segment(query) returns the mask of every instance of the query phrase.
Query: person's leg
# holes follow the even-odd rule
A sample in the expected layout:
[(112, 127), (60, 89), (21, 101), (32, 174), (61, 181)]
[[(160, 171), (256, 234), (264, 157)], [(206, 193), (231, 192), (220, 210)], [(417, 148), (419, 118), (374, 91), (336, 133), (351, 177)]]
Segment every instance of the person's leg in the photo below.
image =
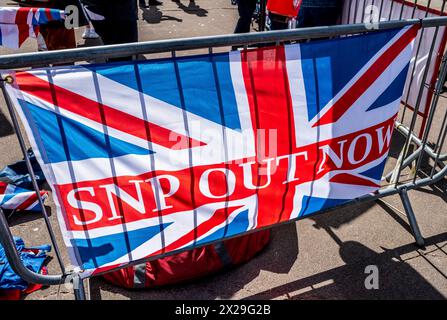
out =
[[(101, 37), (105, 45), (120, 44), (125, 43), (138, 42), (138, 30), (136, 21), (128, 20), (123, 21), (97, 21), (93, 24), (97, 32)], [(107, 59), (108, 62), (123, 61), (127, 61), (132, 60), (132, 56), (125, 56), (123, 57), (115, 58), (111, 58)]]
[(316, 7), (312, 8), (310, 16), (312, 20), (312, 25), (310, 26), (328, 26), (337, 24), (338, 21), (340, 17), (342, 9), (341, 7)]
[(138, 31), (137, 22), (132, 20), (124, 20), (126, 21), (122, 21), (116, 22), (120, 25), (119, 26), (118, 30), (114, 30), (113, 40), (114, 44), (137, 42), (138, 42)]
[(287, 17), (282, 16), (270, 13), (269, 16), (271, 22), (270, 27), (270, 28), (272, 31), (277, 30), (281, 30), (288, 29), (288, 26)]
[(239, 19), (238, 21), (234, 32), (237, 33), (246, 33), (250, 31), (251, 19), (252, 21), (253, 14), (256, 8), (256, 0), (238, 0), (238, 5)]
[(105, 44), (109, 44), (113, 41), (110, 38), (109, 32), (107, 32), (108, 28), (108, 25), (106, 21), (104, 20), (92, 20), (91, 22), (96, 32), (101, 38), (102, 42)]
[(301, 7), (297, 19), (297, 28), (301, 28), (310, 27), (311, 25), (312, 24), (310, 19), (309, 18), (312, 14), (312, 8), (305, 7)]
[(92, 21), (92, 25), (102, 40), (105, 45), (117, 44), (134, 42), (138, 42), (138, 32), (137, 21), (129, 20), (118, 21), (100, 20)]

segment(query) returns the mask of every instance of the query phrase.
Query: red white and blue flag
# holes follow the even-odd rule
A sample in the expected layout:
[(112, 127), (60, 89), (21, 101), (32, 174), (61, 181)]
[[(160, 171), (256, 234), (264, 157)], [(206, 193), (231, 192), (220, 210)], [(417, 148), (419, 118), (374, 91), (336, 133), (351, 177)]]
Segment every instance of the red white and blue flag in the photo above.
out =
[[(40, 211), (41, 207), (39, 203), (39, 200), (35, 191), (29, 190), (4, 182), (0, 181), (0, 208), (4, 210), (25, 211)], [(43, 199), (47, 198), (48, 194), (44, 191), (41, 191), (40, 194)]]
[(39, 161), (52, 188), (66, 245), (71, 249), (73, 262), (88, 274), (102, 272), (136, 260), (185, 249), (241, 234), (251, 230), (302, 217), (341, 204), (379, 189), (396, 117), (418, 26), (335, 39), (228, 53), (147, 61), (49, 68), (14, 73), (15, 82), (7, 88), (26, 127)]
[(18, 49), (28, 37), (36, 38), (39, 31), (39, 26), (47, 23), (51, 21), (56, 21), (65, 19), (65, 12), (57, 9), (42, 8), (8, 7), (0, 7), (0, 45), (13, 49)]

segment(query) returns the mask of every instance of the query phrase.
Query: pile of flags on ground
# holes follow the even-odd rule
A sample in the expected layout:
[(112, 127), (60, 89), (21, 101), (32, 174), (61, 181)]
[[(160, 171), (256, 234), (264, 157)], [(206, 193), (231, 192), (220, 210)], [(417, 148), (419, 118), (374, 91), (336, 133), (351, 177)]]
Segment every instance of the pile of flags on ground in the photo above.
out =
[(57, 21), (65, 19), (65, 14), (63, 10), (44, 8), (32, 8), (10, 7), (0, 7), (0, 45), (13, 49), (18, 49), (28, 37), (36, 38), (39, 31), (39, 26), (47, 23), (51, 21)]
[[(31, 178), (25, 160), (21, 160), (7, 166), (0, 170), (0, 207), (2, 210), (23, 211), (38, 211), (41, 209), (36, 192), (33, 190)], [(0, 243), (0, 300), (17, 300), (21, 298), (22, 294), (27, 294), (38, 290), (43, 286), (35, 284), (28, 283), (19, 277), (12, 268), (7, 259), (5, 251)], [(22, 239), (15, 237), (14, 241), (18, 252), (24, 265), (31, 270), (37, 273), (47, 274), (47, 270), (44, 265), (47, 258), (47, 254), (51, 249), (50, 245), (46, 245), (28, 248)], [(27, 153), (37, 182), (40, 184), (44, 182), (45, 178), (32, 150), (30, 149)], [(48, 196), (47, 191), (41, 191), (40, 196), (45, 200)]]
[[(39, 203), (38, 198), (36, 192), (21, 188), (17, 186), (0, 181), (0, 208), (5, 210), (26, 211), (40, 211), (41, 207)], [(47, 199), (47, 192), (41, 190), (40, 194), (43, 199)]]
[[(28, 283), (16, 274), (7, 260), (5, 250), (0, 243), (0, 300), (19, 300), (23, 294), (29, 294), (42, 288), (42, 285)], [(30, 248), (26, 247), (24, 241), (18, 237), (14, 237), (14, 242), (23, 264), (29, 269), (35, 273), (46, 274), (48, 273), (45, 264), (47, 257), (47, 253), (52, 250), (50, 245), (44, 245)]]
[[(33, 188), (30, 175), (27, 168), (25, 160), (21, 160), (7, 166), (0, 170), (0, 208), (4, 210), (25, 211), (40, 211), (41, 207), (39, 203), (37, 195)], [(32, 150), (28, 150), (28, 154), (35, 176), (37, 182), (42, 183), (46, 180)], [(44, 200), (48, 197), (48, 193), (44, 190), (39, 193)]]

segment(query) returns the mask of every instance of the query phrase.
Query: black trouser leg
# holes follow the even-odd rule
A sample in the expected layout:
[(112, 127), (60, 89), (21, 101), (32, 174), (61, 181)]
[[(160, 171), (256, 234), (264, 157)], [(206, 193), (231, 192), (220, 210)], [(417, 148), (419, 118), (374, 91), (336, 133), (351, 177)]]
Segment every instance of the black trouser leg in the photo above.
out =
[(335, 25), (338, 21), (341, 15), (342, 7), (302, 7), (298, 16), (297, 26), (300, 28), (305, 27), (326, 26)]
[(271, 30), (279, 30), (288, 29), (288, 23), (286, 22), (278, 21), (274, 19), (271, 19), (271, 24), (270, 26)]
[(252, 21), (253, 14), (256, 8), (256, 6), (257, 0), (239, 0), (238, 3), (239, 20), (238, 21), (235, 29), (235, 33), (245, 33), (250, 31), (251, 19)]
[[(93, 26), (105, 45), (120, 44), (125, 43), (138, 42), (138, 34), (137, 21), (130, 20), (128, 21), (118, 21), (102, 20), (100, 21), (92, 21)], [(108, 59), (108, 61), (119, 61), (132, 60), (132, 56), (128, 56), (130, 57), (114, 58)]]

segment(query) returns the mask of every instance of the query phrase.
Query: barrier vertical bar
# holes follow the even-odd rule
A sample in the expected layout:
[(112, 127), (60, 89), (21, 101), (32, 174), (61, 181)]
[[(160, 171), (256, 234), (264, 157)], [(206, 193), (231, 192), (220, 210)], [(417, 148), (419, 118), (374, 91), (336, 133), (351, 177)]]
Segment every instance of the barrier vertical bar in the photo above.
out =
[(435, 152), (437, 146), (438, 150), (436, 156), (434, 160), (434, 164), (430, 174), (430, 178), (432, 179), (433, 178), (438, 161), (440, 158), (440, 154), (441, 154), (444, 143), (447, 136), (447, 112), (446, 112), (443, 119), (441, 127), (440, 134), (437, 140), (435, 147)]
[(350, 23), (351, 9), (352, 1), (354, 0), (349, 0), (348, 8), (347, 21), (348, 25)]
[(394, 2), (396, 1), (391, 0), (390, 10), (388, 18), (388, 21), (392, 20), (391, 19), (393, 9), (394, 5)]
[[(409, 83), (405, 101), (404, 108), (401, 118), (401, 122), (403, 123), (406, 112), (406, 110), (408, 107), (408, 102), (410, 94), (411, 86), (412, 86), (415, 75), (417, 61), (419, 54), (422, 42), (422, 39), (425, 31), (425, 27), (420, 30), (419, 40), (415, 56), (415, 59), (411, 73), (410, 83)], [(417, 0), (415, 0), (414, 9), (412, 14), (412, 18), (413, 18), (415, 13), (415, 9), (417, 5)], [(432, 48), (430, 51), (429, 59), (432, 53), (434, 45), (434, 41), (432, 44)], [(424, 18), (428, 17), (428, 7), (427, 7)], [(426, 64), (426, 68), (424, 69), (428, 69), (429, 65), (428, 61)], [(418, 112), (416, 109), (416, 105), (415, 108), (414, 112), (416, 113)], [(404, 7), (404, 4), (402, 4), (402, 8)], [(403, 8), (401, 12), (402, 16), (403, 10)], [(434, 39), (437, 38), (435, 34)], [(420, 106), (417, 106), (418, 110)], [(431, 0), (429, 0), (429, 5), (430, 3)], [(423, 85), (422, 83), (422, 87), (423, 89)], [(400, 17), (399, 19), (401, 19), (401, 16)]]
[(86, 296), (85, 291), (83, 279), (78, 275), (76, 275), (72, 280), (74, 294), (76, 300), (86, 300)]
[[(149, 124), (149, 119), (147, 106), (144, 95), (143, 83), (138, 62), (134, 60), (134, 71), (136, 79), (136, 82), (139, 94), (141, 109), (144, 121), (145, 128), (147, 139), (147, 145), (149, 150), (154, 150), (152, 139), (152, 135), (151, 130)], [(161, 248), (165, 249), (165, 232), (163, 226), (163, 215), (161, 211), (160, 188), (154, 185), (155, 202), (158, 210), (157, 211), (158, 220), (160, 233), (160, 240)], [(149, 170), (153, 173), (156, 173), (155, 155), (151, 152), (149, 156), (151, 161)], [(157, 183), (155, 179), (153, 184)]]
[[(228, 145), (226, 129), (227, 128), (224, 108), (220, 82), (216, 62), (213, 53), (212, 47), (210, 47), (208, 51), (212, 65), (213, 73), (213, 77), (214, 77), (217, 96), (219, 107), (220, 119), (221, 117), (223, 143), (224, 151), (224, 155), (225, 169), (228, 174), (230, 169), (228, 164), (229, 160), (228, 149)], [(226, 188), (224, 213), (225, 215), (225, 221), (224, 234), (222, 238), (226, 237), (228, 230), (229, 220), (228, 222), (229, 212), (229, 205), (230, 195), (229, 191), (228, 184)]]
[(379, 20), (378, 19), (379, 23), (381, 18), (383, 6), (384, 0), (381, 0), (380, 6), (379, 9), (379, 16), (378, 18)]
[(410, 202), (406, 188), (403, 188), (400, 192), (399, 194), (403, 204), (405, 212), (406, 212), (413, 235), (416, 241), (417, 245), (423, 248), (425, 244), (425, 241), (420, 231), (415, 215)]
[[(2, 81), (0, 78), (0, 84), (2, 93), (5, 99), (6, 104), (12, 121), (21, 150), (25, 160), (26, 166), (31, 178), (32, 184), (38, 200), (45, 223), (49, 233), (50, 239), (54, 248), (57, 259), (61, 270), (64, 275), (66, 272), (65, 267), (61, 255), (60, 250), (57, 244), (55, 235), (53, 231), (51, 223), (43, 200), (40, 193), (40, 189), (26, 148), (26, 144), (23, 136), (11, 101), (9, 96), (6, 91), (5, 83), (6, 79)], [(12, 76), (8, 81), (13, 81)]]
[[(432, 43), (427, 58), (426, 67), (425, 67), (422, 79), (421, 86), (417, 98), (415, 108), (412, 119), (410, 129), (411, 132), (413, 132), (416, 122), (417, 116), (419, 111), (420, 105), (424, 90), (424, 85), (427, 78), (429, 67), (433, 53), (434, 49), (435, 41), (439, 28), (440, 27), (436, 27)], [(406, 140), (404, 151), (405, 154), (407, 149), (408, 150), (410, 138), (410, 134)], [(398, 172), (398, 180), (402, 167), (402, 162)], [(421, 42), (422, 40), (422, 31), (421, 33)], [(417, 62), (415, 59), (415, 66)], [(421, 153), (420, 157), (424, 154), (422, 153)]]
[(259, 25), (259, 31), (265, 31), (266, 17), (266, 4), (267, 0), (260, 0), (260, 8)]
[(357, 23), (357, 14), (358, 4), (359, 0), (355, 0), (356, 2), (355, 1), (354, 13), (353, 22), (354, 24)]
[[(402, 2), (401, 4), (401, 8), (399, 16), (399, 20), (402, 20), (403, 12), (405, 4), (405, 2)], [(417, 1), (418, 0), (415, 0), (415, 4)]]
[(194, 235), (193, 246), (197, 243), (197, 234), (198, 218), (196, 206), (195, 192), (193, 157), (192, 153), (191, 136), (191, 130), (188, 119), (186, 102), (183, 87), (183, 83), (181, 78), (180, 69), (177, 56), (175, 50), (171, 50), (171, 56), (173, 60), (176, 79), (179, 95), (180, 103), (182, 111), (185, 132), (187, 136), (188, 144), (188, 152), (189, 170), (191, 178), (191, 185), (190, 189), (191, 195), (191, 206), (193, 209), (193, 221), (194, 229), (193, 231)]
[[(416, 122), (420, 105), (420, 104), (424, 89), (424, 85), (421, 85), (417, 98), (409, 130), (413, 132)], [(434, 47), (435, 41), (433, 41), (428, 55), (427, 60), (422, 79), (422, 83), (425, 83), (428, 73), (429, 66)], [(408, 135), (405, 142), (404, 147), (402, 151), (404, 157), (408, 151), (410, 143), (410, 135)], [(403, 162), (401, 161), (396, 175), (397, 179), (396, 184), (398, 184), (403, 166)], [(406, 106), (408, 103), (409, 93), (411, 86), (411, 80), (410, 82), (407, 97), (405, 104)], [(421, 31), (421, 36), (418, 48), (419, 50), (422, 39), (424, 28)], [(401, 120), (403, 123), (406, 107), (404, 107), (404, 111)], [(417, 53), (414, 64), (413, 72), (414, 73), (415, 66), (417, 62)], [(434, 38), (436, 38), (438, 27), (435, 32)], [(412, 78), (413, 80), (414, 75), (413, 73)]]
[(361, 19), (360, 23), (363, 23), (364, 21), (365, 14), (366, 8), (366, 0), (363, 0), (363, 7)]
[[(423, 134), (422, 143), (422, 150), (424, 150), (428, 140), (428, 135), (429, 135), (434, 116), (435, 112), (436, 112), (439, 99), (442, 90), (443, 82), (447, 74), (447, 62), (446, 64), (447, 56), (447, 52), (443, 58), (443, 62), (440, 70), (436, 85), (434, 98), (430, 107), (430, 112), (426, 127)], [(417, 173), (420, 168), (424, 152), (422, 152), (416, 162), (415, 174), (413, 179), (413, 183), (416, 181)]]
[(62, 283), (66, 280), (66, 275), (44, 275), (36, 273), (32, 271), (25, 267), (16, 248), (13, 237), (10, 231), (9, 226), (4, 213), (0, 207), (0, 243), (3, 247), (7, 258), (14, 272), (27, 282), (48, 285), (57, 285)]

